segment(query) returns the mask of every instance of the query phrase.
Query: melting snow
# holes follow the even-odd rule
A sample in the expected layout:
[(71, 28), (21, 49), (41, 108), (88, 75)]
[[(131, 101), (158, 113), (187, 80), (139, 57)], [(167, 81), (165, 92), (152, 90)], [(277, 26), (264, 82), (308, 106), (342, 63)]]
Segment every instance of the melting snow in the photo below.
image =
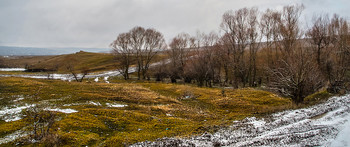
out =
[(105, 82), (108, 83), (110, 82), (108, 80), (109, 76), (105, 76), (104, 79)]
[(30, 107), (36, 106), (34, 104), (30, 105), (26, 104), (25, 106), (22, 106), (10, 108), (6, 107), (1, 110), (0, 111), (0, 116), (5, 122), (16, 121), (21, 119), (20, 114), (21, 111)]
[(0, 138), (0, 144), (8, 143), (9, 142), (13, 141), (18, 138), (20, 137), (24, 137), (24, 136), (28, 135), (28, 134), (20, 130), (17, 131), (14, 132), (14, 133), (4, 136), (6, 137)]
[(0, 68), (0, 71), (24, 71), (27, 69), (23, 68)]
[(50, 111), (54, 111), (64, 113), (75, 113), (79, 111), (72, 109), (62, 109), (56, 108), (54, 109), (44, 109)]
[[(98, 82), (98, 78), (103, 76), (107, 84), (108, 82), (109, 84), (108, 77), (111, 76), (116, 76), (120, 75), (120, 72), (118, 70), (115, 70), (111, 71), (107, 71), (98, 73), (94, 73), (84, 76), (87, 78), (94, 78), (95, 82)], [(47, 74), (27, 75), (5, 75), (1, 74), (0, 77), (16, 77), (33, 78), (42, 79), (46, 79), (48, 78), (48, 75)], [(51, 79), (56, 79), (68, 81), (70, 82), (70, 81), (74, 80), (74, 77), (70, 74), (51, 74), (49, 77)], [(0, 71), (10, 70), (13, 71), (17, 70), (17, 71), (21, 70), (22, 71), (26, 69), (18, 68), (0, 68)], [(166, 61), (155, 62), (157, 63), (153, 63), (149, 66), (152, 67), (158, 65), (159, 65), (164, 62), (165, 63), (167, 63), (171, 60), (164, 60)], [(129, 73), (132, 73), (136, 71), (136, 67), (133, 67), (129, 68)], [(83, 76), (82, 74), (78, 74), (77, 77), (79, 78)]]
[(181, 138), (163, 138), (153, 142), (146, 141), (134, 144), (133, 146), (346, 146), (350, 145), (348, 140), (350, 132), (350, 95), (338, 97), (333, 97), (324, 103), (306, 108), (294, 110), (285, 111), (273, 114), (270, 116), (263, 119), (258, 119), (254, 117), (247, 118), (241, 121), (235, 121), (231, 127), (220, 130), (214, 134), (206, 133), (200, 136), (196, 136), (189, 138), (179, 139)]
[(100, 106), (102, 105), (98, 102), (96, 102), (90, 101), (89, 104), (99, 106)]
[(105, 104), (109, 107), (125, 107), (129, 105), (119, 104), (113, 104), (107, 103)]

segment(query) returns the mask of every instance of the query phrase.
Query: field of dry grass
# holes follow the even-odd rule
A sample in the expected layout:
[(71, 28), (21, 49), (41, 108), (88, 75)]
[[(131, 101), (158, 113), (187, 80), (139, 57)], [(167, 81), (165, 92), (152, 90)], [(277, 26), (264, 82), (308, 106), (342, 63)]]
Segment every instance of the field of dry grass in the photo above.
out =
[[(116, 145), (121, 146), (130, 144), (141, 141), (152, 140), (163, 137), (172, 137), (177, 136), (184, 137), (203, 133), (207, 131), (211, 132), (215, 131), (219, 128), (232, 124), (234, 120), (239, 120), (246, 117), (255, 116), (259, 117), (269, 113), (293, 107), (291, 100), (286, 98), (282, 98), (272, 93), (251, 88), (243, 89), (238, 89), (200, 88), (195, 86), (149, 82), (132, 82), (104, 83), (68, 82), (56, 80), (46, 80), (19, 78), (0, 78), (0, 95), (3, 99), (0, 105), (2, 109), (9, 106), (16, 106), (33, 104), (46, 106), (51, 108), (70, 109), (79, 111), (71, 114), (59, 113), (59, 117), (50, 131), (55, 134), (58, 134), (62, 146), (67, 145), (81, 146), (82, 145), (95, 146), (99, 145), (114, 146)], [(23, 128), (28, 125), (23, 119), (8, 122), (0, 121), (0, 135), (5, 136)], [(121, 107), (111, 107), (110, 104), (114, 104)], [(18, 102), (18, 97), (24, 98)]]

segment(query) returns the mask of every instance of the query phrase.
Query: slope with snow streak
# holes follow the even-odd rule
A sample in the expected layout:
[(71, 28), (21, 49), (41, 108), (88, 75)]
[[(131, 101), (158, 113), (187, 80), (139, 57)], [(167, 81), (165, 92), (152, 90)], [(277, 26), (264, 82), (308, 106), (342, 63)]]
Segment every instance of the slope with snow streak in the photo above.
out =
[[(75, 80), (72, 74), (49, 74), (51, 75), (43, 74), (37, 74), (33, 75), (27, 74), (23, 75), (17, 74), (16, 75), (0, 74), (0, 77), (21, 77), (26, 78), (45, 79), (55, 79), (69, 81)], [(104, 77), (105, 82), (109, 84), (108, 77), (113, 76), (117, 76), (122, 74), (117, 70), (113, 70), (111, 71), (107, 71), (96, 73), (86, 75), (85, 78), (97, 78)], [(162, 61), (150, 64), (149, 68), (154, 67), (158, 65), (165, 64), (169, 63), (171, 61), (168, 59)], [(137, 71), (136, 67), (130, 67), (129, 69), (129, 73), (132, 73)], [(81, 74), (77, 74), (78, 79), (80, 79), (83, 75)], [(14, 68), (10, 68), (14, 70), (7, 70), (9, 71), (13, 71), (16, 69)], [(98, 82), (97, 80), (96, 82)]]
[(132, 145), (133, 146), (329, 146), (348, 145), (344, 140), (349, 132), (339, 132), (346, 124), (349, 125), (350, 113), (350, 95), (333, 97), (324, 103), (307, 108), (294, 110), (285, 111), (273, 114), (266, 118), (258, 120), (256, 117), (247, 118), (241, 121), (235, 121), (231, 127), (219, 130), (219, 131), (213, 134), (206, 133), (200, 136), (185, 139), (173, 138), (163, 138), (153, 142), (146, 141)]

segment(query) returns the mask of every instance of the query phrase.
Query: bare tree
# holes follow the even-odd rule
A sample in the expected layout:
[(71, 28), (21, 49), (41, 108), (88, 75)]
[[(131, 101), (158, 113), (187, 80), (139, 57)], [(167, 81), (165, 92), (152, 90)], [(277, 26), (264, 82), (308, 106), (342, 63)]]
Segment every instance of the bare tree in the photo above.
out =
[(292, 98), (295, 103), (299, 103), (303, 102), (304, 98), (308, 95), (313, 93), (322, 87), (324, 83), (323, 77), (319, 70), (317, 65), (311, 57), (309, 56), (313, 53), (308, 51), (301, 46), (292, 49), (291, 56), (286, 56), (283, 60), (279, 60), (279, 63), (277, 67), (270, 70), (271, 72), (271, 87), (276, 88), (277, 91), (283, 94)]
[(74, 79), (78, 82), (82, 82), (85, 77), (90, 71), (89, 67), (85, 66), (79, 69), (76, 68), (77, 60), (74, 56), (71, 56), (65, 59), (68, 61), (70, 61), (65, 64), (65, 66), (66, 70), (70, 72), (73, 76)]
[[(226, 12), (223, 16), (223, 21), (222, 19), (221, 27), (224, 31), (226, 36), (227, 36), (224, 41), (226, 41), (225, 44), (229, 44), (231, 46), (230, 49), (232, 49), (232, 65), (234, 77), (234, 87), (239, 87), (238, 80), (239, 78), (244, 88), (249, 79), (247, 75), (249, 75), (249, 68), (246, 64), (245, 51), (252, 41), (252, 39), (256, 42), (256, 37), (257, 15), (257, 9), (255, 8), (247, 9), (249, 8), (244, 8), (236, 11), (230, 11)], [(252, 59), (252, 61), (256, 59)]]
[(160, 51), (165, 49), (166, 47), (165, 41), (163, 36), (161, 33), (154, 29), (147, 29), (145, 33), (145, 41), (144, 45), (145, 45), (143, 49), (141, 49), (141, 53), (139, 57), (141, 60), (143, 66), (141, 67), (142, 69), (142, 73), (143, 79), (146, 79), (146, 76), (150, 76), (147, 73), (152, 60), (156, 54)]
[(217, 62), (215, 60), (215, 48), (213, 47), (216, 43), (218, 39), (218, 38), (217, 34), (212, 32), (212, 33), (207, 34), (199, 33), (197, 35), (196, 40), (192, 40), (194, 44), (190, 45), (192, 46), (194, 55), (190, 58), (188, 59), (189, 63), (187, 64), (186, 65), (185, 72), (188, 76), (189, 75), (195, 79), (199, 87), (200, 86), (206, 86), (211, 87), (213, 83), (215, 77), (215, 73), (217, 73), (217, 69), (222, 67), (218, 66), (217, 67)]
[(110, 44), (110, 45), (112, 48), (112, 52), (115, 56), (117, 61), (117, 66), (120, 72), (123, 76), (125, 80), (129, 79), (129, 69), (130, 67), (133, 63), (133, 55), (135, 51), (133, 49), (131, 45), (131, 42), (130, 37), (131, 37), (130, 33), (122, 33), (118, 35), (117, 39)]
[(333, 92), (337, 93), (343, 86), (345, 81), (350, 79), (346, 79), (346, 73), (349, 69), (350, 49), (350, 43), (349, 24), (345, 19), (338, 16), (339, 15), (334, 15), (330, 23), (329, 28), (330, 39), (331, 47), (331, 52), (330, 56), (332, 57), (330, 61), (329, 59), (326, 64), (326, 68), (328, 79), (330, 82), (330, 91)]
[(133, 62), (133, 58), (136, 58), (137, 64), (137, 69), (138, 79), (141, 79), (141, 74), (144, 80), (148, 75), (148, 70), (151, 62), (154, 57), (158, 52), (166, 47), (163, 35), (155, 29), (146, 29), (139, 27), (135, 27), (126, 33), (119, 34), (116, 40), (110, 45), (113, 49), (113, 53), (119, 58), (119, 67), (125, 80), (129, 78), (129, 69)]
[(323, 51), (326, 50), (330, 44), (330, 38), (331, 40), (328, 28), (329, 30), (329, 25), (330, 21), (327, 15), (323, 16), (313, 17), (313, 26), (307, 31), (306, 36), (310, 38), (310, 42), (314, 50), (315, 58), (320, 68), (322, 68), (321, 61), (325, 61), (327, 61), (323, 58), (328, 54)]
[(270, 86), (276, 89), (283, 94), (292, 98), (295, 103), (299, 103), (303, 101), (304, 97), (308, 95), (313, 93), (318, 90), (324, 85), (324, 81), (316, 62), (311, 57), (313, 52), (305, 48), (305, 42), (301, 39), (302, 35), (303, 35), (299, 25), (299, 17), (304, 6), (296, 5), (294, 6), (287, 6), (283, 9), (281, 21), (279, 26), (281, 35), (281, 46), (282, 58), (278, 60), (278, 64), (270, 70), (271, 72), (271, 80)]
[(174, 37), (169, 45), (170, 49), (166, 51), (168, 55), (170, 60), (169, 69), (169, 73), (171, 81), (171, 82), (175, 83), (177, 78), (183, 77), (184, 76), (183, 71), (184, 73), (184, 68), (188, 58), (189, 58), (190, 46), (190, 37), (188, 34), (182, 33), (175, 37)]
[(146, 79), (147, 73), (148, 70), (151, 62), (155, 55), (161, 50), (165, 48), (166, 48), (166, 46), (163, 35), (161, 33), (154, 29), (147, 29), (147, 30), (141, 27), (135, 27), (129, 32), (130, 34), (130, 41), (132, 48), (136, 53), (137, 63), (137, 67), (138, 79), (140, 79), (142, 74), (143, 79)]
[(288, 56), (289, 53), (294, 49), (297, 42), (297, 40), (301, 39), (302, 35), (303, 35), (301, 29), (300, 30), (299, 18), (301, 14), (304, 9), (304, 5), (292, 5), (288, 6), (284, 6), (281, 17), (279, 24), (279, 31), (281, 36), (281, 40), (280, 41), (282, 46), (281, 50), (282, 54)]
[(259, 23), (257, 18), (258, 16), (258, 9), (254, 8), (250, 9), (248, 20), (248, 33), (247, 31), (249, 38), (248, 36), (249, 50), (249, 64), (247, 78), (249, 81), (250, 86), (255, 86), (258, 84), (256, 83), (257, 67), (256, 63), (257, 57), (257, 52), (259, 48), (261, 40), (261, 35), (259, 34), (260, 32), (258, 31), (259, 27), (258, 26)]
[(267, 56), (267, 67), (270, 68), (271, 68), (278, 59), (278, 55), (279, 45), (277, 45), (280, 39), (279, 27), (280, 17), (281, 19), (281, 14), (280, 12), (269, 9), (267, 9), (262, 15), (260, 22), (260, 30), (262, 35), (262, 39), (266, 40), (264, 47), (266, 48)]

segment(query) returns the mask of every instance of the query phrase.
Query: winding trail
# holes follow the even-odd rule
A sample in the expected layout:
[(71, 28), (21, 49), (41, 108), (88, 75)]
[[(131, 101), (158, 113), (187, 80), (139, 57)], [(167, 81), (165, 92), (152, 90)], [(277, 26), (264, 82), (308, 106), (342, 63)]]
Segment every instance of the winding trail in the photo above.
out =
[(247, 118), (241, 121), (235, 121), (231, 127), (219, 130), (219, 131), (213, 134), (206, 133), (202, 135), (184, 139), (178, 138), (163, 138), (153, 142), (143, 142), (137, 143), (131, 146), (236, 146), (240, 147), (251, 146), (346, 146), (350, 145), (348, 139), (348, 134), (350, 134), (350, 95), (333, 97), (321, 104), (302, 109), (292, 110), (285, 111), (273, 114), (266, 118), (260, 119), (254, 118), (256, 117)]

